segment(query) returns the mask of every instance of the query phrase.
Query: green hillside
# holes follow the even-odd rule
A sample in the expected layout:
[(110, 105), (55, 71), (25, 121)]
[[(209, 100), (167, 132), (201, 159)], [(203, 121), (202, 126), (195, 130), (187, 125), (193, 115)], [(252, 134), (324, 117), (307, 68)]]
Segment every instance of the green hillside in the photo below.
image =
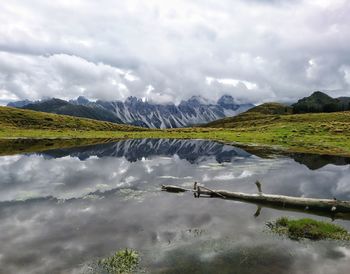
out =
[(252, 108), (247, 111), (248, 113), (252, 113), (271, 114), (281, 114), (279, 115), (286, 114), (292, 114), (293, 112), (293, 108), (289, 106), (280, 103), (270, 102), (269, 103), (265, 103)]
[(0, 107), (0, 132), (15, 130), (47, 130), (62, 131), (66, 130), (73, 131), (139, 131), (144, 129), (126, 125), (116, 124), (115, 123), (99, 121), (85, 118), (81, 118), (64, 115), (60, 115), (21, 109), (9, 107)]
[(326, 94), (319, 91), (317, 91), (309, 96), (301, 99), (296, 103), (292, 105), (294, 113), (308, 113), (329, 112), (333, 112), (350, 110), (350, 97), (345, 97), (333, 98)]
[(270, 145), (271, 146), (284, 147), (290, 151), (309, 152), (329, 154), (350, 155), (350, 111), (326, 113), (288, 114), (265, 114), (268, 109), (272, 109), (277, 105), (268, 103), (252, 109), (237, 116), (222, 119), (209, 123), (205, 127), (218, 130), (230, 131), (234, 137), (231, 136), (225, 137), (239, 142)]
[(87, 118), (97, 120), (105, 121), (114, 123), (123, 124), (123, 123), (120, 119), (116, 117), (110, 112), (106, 110), (100, 108), (96, 108), (79, 105), (75, 105), (60, 99), (55, 98), (37, 103), (33, 104), (28, 104), (22, 108), (32, 110), (43, 112), (59, 114), (68, 115), (76, 117)]
[(222, 119), (207, 124), (203, 127), (229, 129), (234, 129), (235, 131), (246, 132), (256, 131), (262, 133), (285, 131), (293, 136), (297, 133), (306, 135), (312, 133), (318, 134), (322, 133), (327, 134), (339, 134), (345, 137), (350, 136), (350, 111), (327, 113), (325, 113), (290, 114), (290, 108), (283, 114), (264, 114), (275, 110), (278, 105), (281, 106), (277, 109), (287, 107), (282, 105), (274, 103), (267, 103), (235, 116)]
[(228, 117), (218, 120), (212, 122), (205, 125), (203, 127), (226, 128), (238, 128), (256, 126), (260, 124), (272, 123), (278, 119), (282, 115), (292, 114), (293, 110), (291, 107), (282, 104), (276, 103), (264, 103), (236, 116), (232, 117)]

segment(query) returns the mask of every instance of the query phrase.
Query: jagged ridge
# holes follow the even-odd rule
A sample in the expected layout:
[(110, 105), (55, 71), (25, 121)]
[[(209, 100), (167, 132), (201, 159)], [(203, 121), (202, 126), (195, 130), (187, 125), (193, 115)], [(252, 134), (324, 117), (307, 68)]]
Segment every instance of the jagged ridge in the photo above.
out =
[(249, 104), (240, 104), (236, 103), (232, 96), (224, 95), (219, 99), (217, 103), (211, 103), (200, 96), (194, 96), (187, 100), (181, 101), (180, 105), (170, 104), (158, 104), (143, 101), (135, 97), (129, 97), (125, 102), (119, 101), (103, 101), (99, 100), (95, 102), (89, 100), (81, 96), (74, 100), (66, 101), (58, 99), (52, 99), (36, 102), (24, 101), (9, 103), (10, 106), (19, 107), (40, 111), (83, 117), (119, 123), (123, 123), (151, 128), (177, 128), (206, 123), (222, 118), (236, 115), (249, 109), (255, 105)]

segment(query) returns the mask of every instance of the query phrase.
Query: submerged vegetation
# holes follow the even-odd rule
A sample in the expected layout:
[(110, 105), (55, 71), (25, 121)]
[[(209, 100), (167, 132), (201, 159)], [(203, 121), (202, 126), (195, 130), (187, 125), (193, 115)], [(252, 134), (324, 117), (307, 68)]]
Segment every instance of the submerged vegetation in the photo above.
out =
[(115, 274), (125, 274), (134, 272), (137, 268), (140, 262), (140, 258), (138, 252), (134, 250), (130, 249), (123, 249), (125, 250), (120, 250), (111, 256), (100, 260), (98, 262), (98, 266), (108, 273)]
[(282, 217), (273, 222), (267, 223), (268, 228), (270, 228), (272, 232), (282, 235), (286, 235), (288, 237), (293, 240), (299, 240), (303, 239), (318, 240), (326, 239), (341, 240), (350, 241), (350, 235), (347, 230), (338, 225), (320, 221), (317, 221), (309, 218), (305, 218), (296, 220), (290, 219), (286, 217)]

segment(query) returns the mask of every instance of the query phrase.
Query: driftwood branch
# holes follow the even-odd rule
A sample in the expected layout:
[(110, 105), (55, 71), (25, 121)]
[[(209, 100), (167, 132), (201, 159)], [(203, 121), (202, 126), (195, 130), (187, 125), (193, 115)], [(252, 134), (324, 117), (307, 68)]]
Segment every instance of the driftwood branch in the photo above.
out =
[(258, 193), (261, 194), (262, 194), (262, 192), (261, 183), (258, 181), (255, 182), (255, 183), (258, 189)]
[(260, 215), (262, 208), (259, 204), (257, 208), (257, 209), (254, 215), (254, 217), (258, 217)]
[(315, 210), (318, 211), (322, 211), (334, 214), (339, 213), (350, 213), (350, 201), (343, 201), (335, 199), (324, 199), (310, 198), (287, 196), (281, 195), (267, 194), (263, 194), (261, 190), (261, 186), (260, 182), (256, 183), (259, 193), (257, 194), (251, 194), (239, 192), (233, 192), (225, 190), (212, 190), (202, 186), (195, 185), (195, 189), (192, 190), (170, 185), (163, 185), (161, 190), (172, 192), (179, 192), (192, 191), (196, 193), (198, 197), (201, 195), (207, 195), (211, 197), (222, 198), (250, 202), (258, 204), (263, 204), (285, 208), (296, 208), (301, 209), (306, 212)]
[(176, 186), (170, 185), (162, 185), (161, 187), (163, 191), (171, 192), (175, 193), (179, 193), (183, 192), (190, 191), (190, 189), (188, 189)]
[[(214, 194), (224, 199), (226, 198), (226, 197), (215, 191), (208, 188), (204, 186), (199, 186), (197, 182), (194, 183), (194, 189), (193, 187), (194, 191), (198, 192), (197, 193), (198, 198), (199, 197), (201, 193), (201, 188), (202, 188), (208, 191), (212, 194)], [(211, 194), (210, 196), (212, 196)]]

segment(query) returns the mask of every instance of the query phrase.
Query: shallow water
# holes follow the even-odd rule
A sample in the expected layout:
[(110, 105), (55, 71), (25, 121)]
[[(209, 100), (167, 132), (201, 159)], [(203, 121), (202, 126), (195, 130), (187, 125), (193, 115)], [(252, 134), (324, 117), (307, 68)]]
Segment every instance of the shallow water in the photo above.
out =
[[(190, 187), (195, 180), (211, 188), (256, 193), (254, 181), (261, 180), (264, 192), (286, 195), (350, 200), (350, 168), (348, 158), (307, 155), (294, 155), (290, 157), (273, 155), (265, 159), (238, 148), (209, 141), (195, 140), (128, 140), (114, 143), (68, 149), (53, 150), (40, 153), (0, 157), (0, 273), (91, 273), (91, 267), (98, 258), (107, 257), (120, 248), (134, 248), (141, 253), (141, 271), (148, 273), (259, 273), (350, 273), (350, 245), (341, 242), (325, 241), (316, 242), (306, 241), (297, 242), (267, 233), (265, 223), (280, 216), (307, 217), (328, 221), (332, 219), (297, 212), (263, 208), (259, 216), (254, 216), (258, 207), (254, 204), (206, 198), (195, 199), (190, 193), (174, 194), (159, 191), (161, 183)], [(334, 223), (340, 224), (350, 230), (350, 221), (335, 219)]]

